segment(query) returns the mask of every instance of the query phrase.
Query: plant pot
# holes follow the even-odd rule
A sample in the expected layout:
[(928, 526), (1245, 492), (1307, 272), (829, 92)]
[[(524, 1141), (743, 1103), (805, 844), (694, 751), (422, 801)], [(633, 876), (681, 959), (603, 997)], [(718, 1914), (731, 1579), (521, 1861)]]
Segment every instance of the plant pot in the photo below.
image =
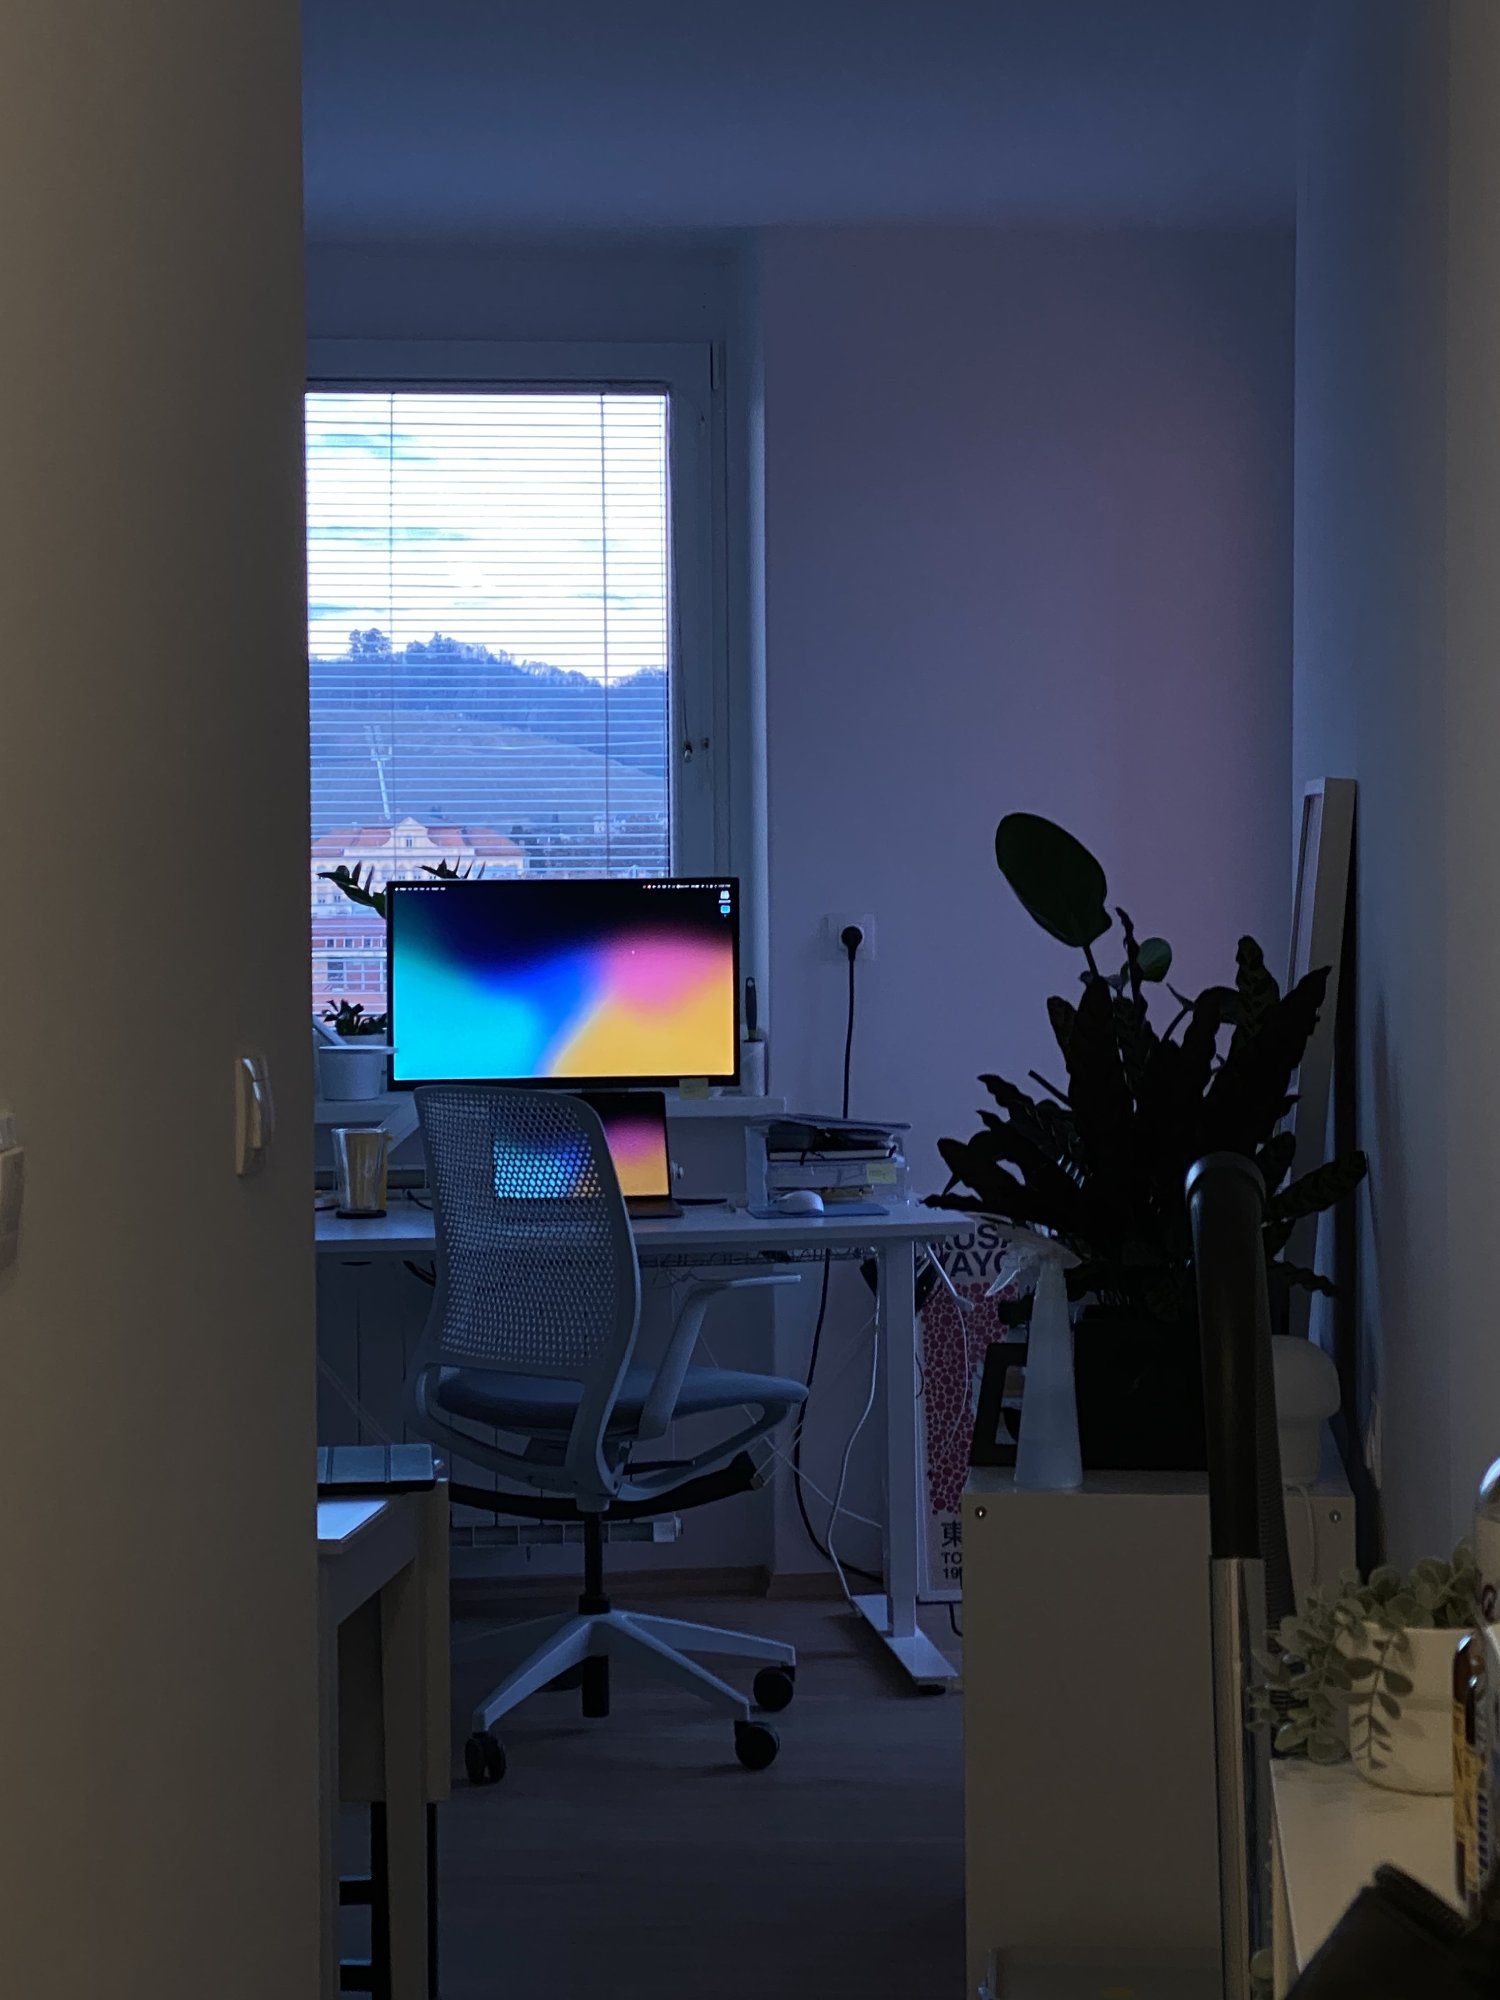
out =
[(1196, 1321), (1173, 1325), (1099, 1305), (1087, 1305), (1075, 1323), (1074, 1362), (1081, 1456), (1085, 1471), (1203, 1471), (1207, 1463), (1201, 1360)]
[[(1356, 1681), (1349, 1697), (1350, 1755), (1357, 1771), (1372, 1783), (1404, 1793), (1442, 1795), (1452, 1790), (1452, 1680), (1454, 1652), (1462, 1631), (1415, 1629), (1408, 1631), (1409, 1651), (1398, 1661), (1393, 1654), (1390, 1661), (1413, 1682), (1412, 1694), (1400, 1697), (1400, 1714), (1393, 1717), (1376, 1710), (1390, 1733), (1387, 1741), (1374, 1743), (1360, 1725), (1361, 1699), (1372, 1691), (1372, 1676)], [(1385, 1639), (1377, 1628), (1366, 1626), (1358, 1645), (1366, 1655), (1378, 1658)]]
[(377, 1098), (386, 1092), (389, 1045), (376, 1038), (350, 1039), (338, 1046), (323, 1043), (317, 1050), (318, 1089), (320, 1098), (332, 1101), (356, 1101)]

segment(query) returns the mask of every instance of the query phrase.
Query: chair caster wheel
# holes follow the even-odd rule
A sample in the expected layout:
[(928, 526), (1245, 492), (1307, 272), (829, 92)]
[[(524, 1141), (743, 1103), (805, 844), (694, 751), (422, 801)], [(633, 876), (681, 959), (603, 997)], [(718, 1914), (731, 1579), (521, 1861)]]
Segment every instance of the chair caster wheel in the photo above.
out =
[(767, 1725), (759, 1722), (738, 1720), (734, 1725), (735, 1753), (742, 1766), (750, 1770), (766, 1769), (775, 1759), (779, 1749), (779, 1737), (776, 1731)]
[(761, 1668), (755, 1675), (752, 1688), (753, 1698), (757, 1706), (770, 1712), (778, 1712), (785, 1709), (793, 1699), (795, 1687), (795, 1668), (773, 1665)]
[(464, 1764), (469, 1781), (476, 1786), (497, 1784), (504, 1776), (508, 1765), (503, 1746), (491, 1731), (485, 1731), (470, 1735), (464, 1746)]

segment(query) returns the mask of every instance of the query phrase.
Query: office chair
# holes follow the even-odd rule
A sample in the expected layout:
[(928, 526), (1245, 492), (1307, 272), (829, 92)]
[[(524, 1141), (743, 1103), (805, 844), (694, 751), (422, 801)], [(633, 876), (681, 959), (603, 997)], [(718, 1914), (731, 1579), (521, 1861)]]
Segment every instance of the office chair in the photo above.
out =
[[(792, 1646), (762, 1637), (613, 1608), (603, 1590), (603, 1525), (613, 1506), (635, 1515), (672, 1512), (687, 1484), (725, 1467), (805, 1401), (805, 1388), (796, 1381), (690, 1364), (708, 1304), (719, 1291), (797, 1281), (769, 1274), (693, 1283), (659, 1365), (634, 1365), (640, 1306), (639, 1268), (626, 1207), (598, 1115), (576, 1098), (556, 1092), (444, 1084), (416, 1091), (434, 1210), (437, 1265), (432, 1311), (407, 1382), (414, 1423), (429, 1439), (534, 1491), (572, 1504), (584, 1529), (584, 1584), (575, 1615), (526, 1622), (503, 1635), (515, 1657), (509, 1673), (475, 1711), (464, 1762), (473, 1783), (493, 1783), (503, 1776), (506, 1758), (493, 1724), (534, 1692), (560, 1680), (579, 1682), (586, 1716), (608, 1714), (609, 1661), (625, 1657), (734, 1717), (735, 1754), (751, 1770), (770, 1764), (780, 1742), (744, 1695), (688, 1655), (706, 1652), (759, 1662), (753, 1693), (760, 1708), (777, 1711), (792, 1699), (796, 1657)], [(685, 1458), (641, 1456), (680, 1418), (728, 1413), (742, 1419), (726, 1438)], [(491, 1443), (455, 1426), (481, 1424), (499, 1435)]]

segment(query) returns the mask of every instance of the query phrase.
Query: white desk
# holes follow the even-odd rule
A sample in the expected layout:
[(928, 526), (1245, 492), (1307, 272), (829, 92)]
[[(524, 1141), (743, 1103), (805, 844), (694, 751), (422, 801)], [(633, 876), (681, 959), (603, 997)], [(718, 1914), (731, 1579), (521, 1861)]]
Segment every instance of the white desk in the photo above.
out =
[[(342, 1797), (382, 1801), (385, 1812), (390, 2000), (427, 2000), (429, 1989), (428, 1805), (448, 1789), (448, 1683), (447, 1494), (442, 1482), (427, 1490), (379, 1499), (321, 1500), (318, 1504), (320, 1611), (320, 1894), (322, 1917), (321, 1993), (328, 2000), (340, 1993), (338, 1823)], [(340, 1634), (364, 1614), (370, 1618), (374, 1642), (367, 1648), (340, 1647)]]
[[(921, 1487), (918, 1446), (916, 1268), (919, 1245), (945, 1241), (969, 1229), (969, 1220), (911, 1203), (893, 1203), (885, 1216), (756, 1217), (727, 1205), (692, 1206), (680, 1219), (634, 1221), (635, 1244), (642, 1264), (689, 1269), (731, 1264), (772, 1264), (874, 1254), (880, 1271), (877, 1321), (884, 1442), (886, 1518), (883, 1540), (884, 1590), (855, 1598), (855, 1605), (913, 1681), (922, 1686), (947, 1686), (953, 1675), (946, 1658), (921, 1630), (916, 1617), (919, 1550), (926, 1503)], [(432, 1255), (433, 1220), (428, 1208), (397, 1194), (386, 1216), (368, 1221), (344, 1219), (325, 1211), (317, 1215), (316, 1239), (319, 1255), (360, 1259), (384, 1255), (405, 1259)]]

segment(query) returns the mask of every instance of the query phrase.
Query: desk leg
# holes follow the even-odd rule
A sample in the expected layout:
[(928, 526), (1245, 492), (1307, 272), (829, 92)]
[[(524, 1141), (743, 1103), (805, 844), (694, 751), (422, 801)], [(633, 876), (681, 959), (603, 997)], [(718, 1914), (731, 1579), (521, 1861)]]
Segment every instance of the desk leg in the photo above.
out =
[(340, 1903), (338, 1845), (340, 1806), (339, 1762), (338, 1629), (325, 1606), (320, 1609), (319, 1634), (319, 1767), (320, 1956), (319, 1989), (322, 2000), (338, 2000), (341, 1990), (340, 1961)]
[(429, 1980), (425, 1687), (426, 1625), (424, 1592), (415, 1566), (408, 1566), (386, 1585), (380, 1598), (382, 1706), (390, 1984), (391, 2000), (427, 2000)]
[(917, 1446), (917, 1322), (915, 1302), (916, 1244), (907, 1239), (880, 1247), (877, 1331), (884, 1431), (886, 1528), (884, 1539), (885, 1593), (856, 1596), (855, 1605), (918, 1687), (946, 1687), (954, 1676), (946, 1658), (921, 1630), (916, 1615), (919, 1551), (925, 1516)]

